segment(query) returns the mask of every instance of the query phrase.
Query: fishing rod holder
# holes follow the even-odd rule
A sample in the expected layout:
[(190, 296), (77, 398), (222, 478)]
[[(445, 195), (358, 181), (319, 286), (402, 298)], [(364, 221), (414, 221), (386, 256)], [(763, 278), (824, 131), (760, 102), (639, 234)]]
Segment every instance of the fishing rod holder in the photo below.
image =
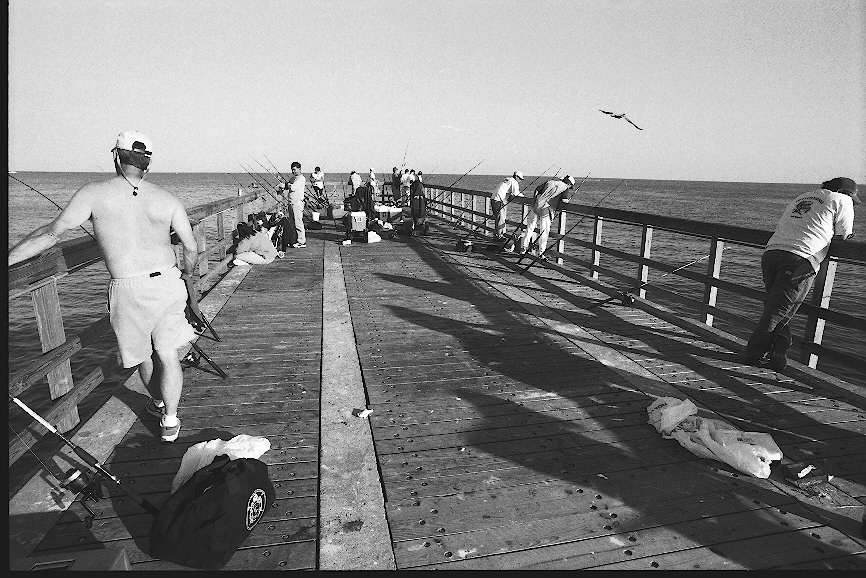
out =
[(81, 498), (80, 503), (87, 511), (89, 515), (84, 517), (84, 523), (87, 529), (90, 529), (97, 514), (91, 509), (87, 503), (88, 499), (95, 504), (104, 497), (102, 491), (102, 485), (98, 474), (92, 477), (86, 472), (77, 468), (71, 468), (66, 472), (65, 479), (60, 483), (61, 487), (76, 494), (81, 494)]

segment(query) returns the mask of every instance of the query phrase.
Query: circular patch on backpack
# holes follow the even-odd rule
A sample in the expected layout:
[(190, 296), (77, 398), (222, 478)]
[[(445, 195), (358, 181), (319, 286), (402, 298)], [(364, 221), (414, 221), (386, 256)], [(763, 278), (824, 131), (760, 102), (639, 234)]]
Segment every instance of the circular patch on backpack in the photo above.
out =
[(262, 517), (266, 509), (266, 505), (267, 500), (265, 492), (263, 489), (255, 489), (249, 497), (246, 513), (246, 529), (251, 530), (259, 521)]

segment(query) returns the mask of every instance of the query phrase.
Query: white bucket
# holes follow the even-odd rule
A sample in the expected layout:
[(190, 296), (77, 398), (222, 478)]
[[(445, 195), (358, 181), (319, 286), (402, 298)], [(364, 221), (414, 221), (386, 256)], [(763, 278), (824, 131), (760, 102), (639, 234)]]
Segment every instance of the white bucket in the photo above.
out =
[(314, 221), (318, 222), (320, 219), (320, 213), (317, 211), (312, 211), (311, 213), (311, 217), (312, 221)]

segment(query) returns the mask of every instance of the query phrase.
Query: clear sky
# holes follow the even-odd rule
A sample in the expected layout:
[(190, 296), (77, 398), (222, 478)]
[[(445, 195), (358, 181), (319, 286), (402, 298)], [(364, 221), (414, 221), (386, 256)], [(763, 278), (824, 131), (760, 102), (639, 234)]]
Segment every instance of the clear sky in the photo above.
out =
[[(812, 183), (842, 175), (866, 182), (866, 0), (335, 0), (9, 0), (9, 170), (92, 171), (111, 168), (110, 150), (120, 130), (144, 131), (154, 142), (153, 172), (240, 172), (253, 156), (266, 165), (265, 155), (286, 173), (291, 160), (300, 160), (306, 173), (319, 164), (326, 173), (374, 168), (381, 174), (403, 164), (429, 172), (462, 174), (480, 161), (476, 174), (505, 174), (517, 169), (536, 175), (553, 165), (578, 176), (591, 172), (593, 177)], [(624, 113), (644, 131), (601, 113), (600, 109)]]

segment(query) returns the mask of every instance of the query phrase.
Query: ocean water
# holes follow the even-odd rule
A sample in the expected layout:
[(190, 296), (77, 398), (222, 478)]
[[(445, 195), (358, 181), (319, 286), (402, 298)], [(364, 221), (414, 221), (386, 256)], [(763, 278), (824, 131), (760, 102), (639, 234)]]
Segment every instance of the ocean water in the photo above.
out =
[[(801, 192), (816, 188), (817, 184), (785, 184), (605, 179), (588, 178), (573, 197), (574, 202), (601, 206), (723, 224), (772, 230), (787, 201)], [(107, 272), (101, 263), (60, 280), (59, 287), (67, 336), (76, 334), (107, 313), (106, 300)], [(146, 178), (175, 194), (188, 208), (236, 195), (241, 186), (248, 188), (254, 178), (244, 173), (152, 173)], [(8, 178), (8, 242), (11, 247), (38, 226), (50, 222), (60, 210), (31, 189)], [(28, 296), (10, 302), (8, 356), (11, 374), (40, 352), (34, 312)], [(88, 182), (110, 176), (106, 173), (69, 173), (21, 172), (13, 175), (63, 207), (78, 188)], [(863, 267), (840, 265), (831, 300), (831, 308), (866, 317), (866, 302), (861, 287), (866, 274)], [(652, 257), (675, 266), (684, 265), (708, 253), (707, 241), (656, 231), (653, 241)], [(760, 274), (760, 248), (735, 246), (725, 253), (721, 277), (763, 290)], [(484, 191), (493, 190), (504, 175), (469, 175), (427, 175), (424, 182)], [(606, 223), (603, 242), (618, 249), (634, 251), (640, 242), (640, 229)], [(825, 333), (824, 343), (840, 350), (862, 354), (866, 347), (863, 336), (830, 327)], [(77, 381), (93, 369), (95, 359), (103, 359), (112, 346), (111, 338), (87, 353), (73, 357), (73, 375)], [(760, 305), (720, 290), (718, 305), (754, 321), (760, 313)], [(661, 286), (700, 296), (699, 284), (653, 272), (649, 281)], [(326, 173), (326, 190), (333, 200), (344, 198), (348, 173)], [(81, 406), (82, 415), (89, 415), (104, 402), (114, 383), (101, 385)], [(864, 372), (844, 369), (822, 361), (818, 367), (847, 380), (866, 385)], [(21, 396), (38, 410), (48, 405), (45, 386), (36, 385)], [(602, 264), (634, 276), (636, 266), (602, 255)], [(587, 219), (571, 236), (587, 239), (591, 232), (591, 219)], [(855, 231), (866, 231), (866, 208), (856, 212)], [(716, 326), (742, 336), (742, 332), (717, 319)], [(520, 220), (518, 207), (509, 210), (509, 220)], [(691, 269), (700, 273), (706, 269), (706, 261), (695, 264)], [(660, 301), (688, 314), (684, 308), (659, 297)], [(30, 422), (9, 414), (13, 425)], [(255, 177), (274, 183), (274, 178), (259, 172)], [(802, 334), (802, 322), (793, 324), (794, 334)], [(63, 239), (85, 235), (79, 229)], [(526, 188), (537, 177), (527, 175)], [(586, 259), (589, 253), (577, 251), (576, 256)], [(389, 179), (388, 173), (379, 175), (380, 180)]]

